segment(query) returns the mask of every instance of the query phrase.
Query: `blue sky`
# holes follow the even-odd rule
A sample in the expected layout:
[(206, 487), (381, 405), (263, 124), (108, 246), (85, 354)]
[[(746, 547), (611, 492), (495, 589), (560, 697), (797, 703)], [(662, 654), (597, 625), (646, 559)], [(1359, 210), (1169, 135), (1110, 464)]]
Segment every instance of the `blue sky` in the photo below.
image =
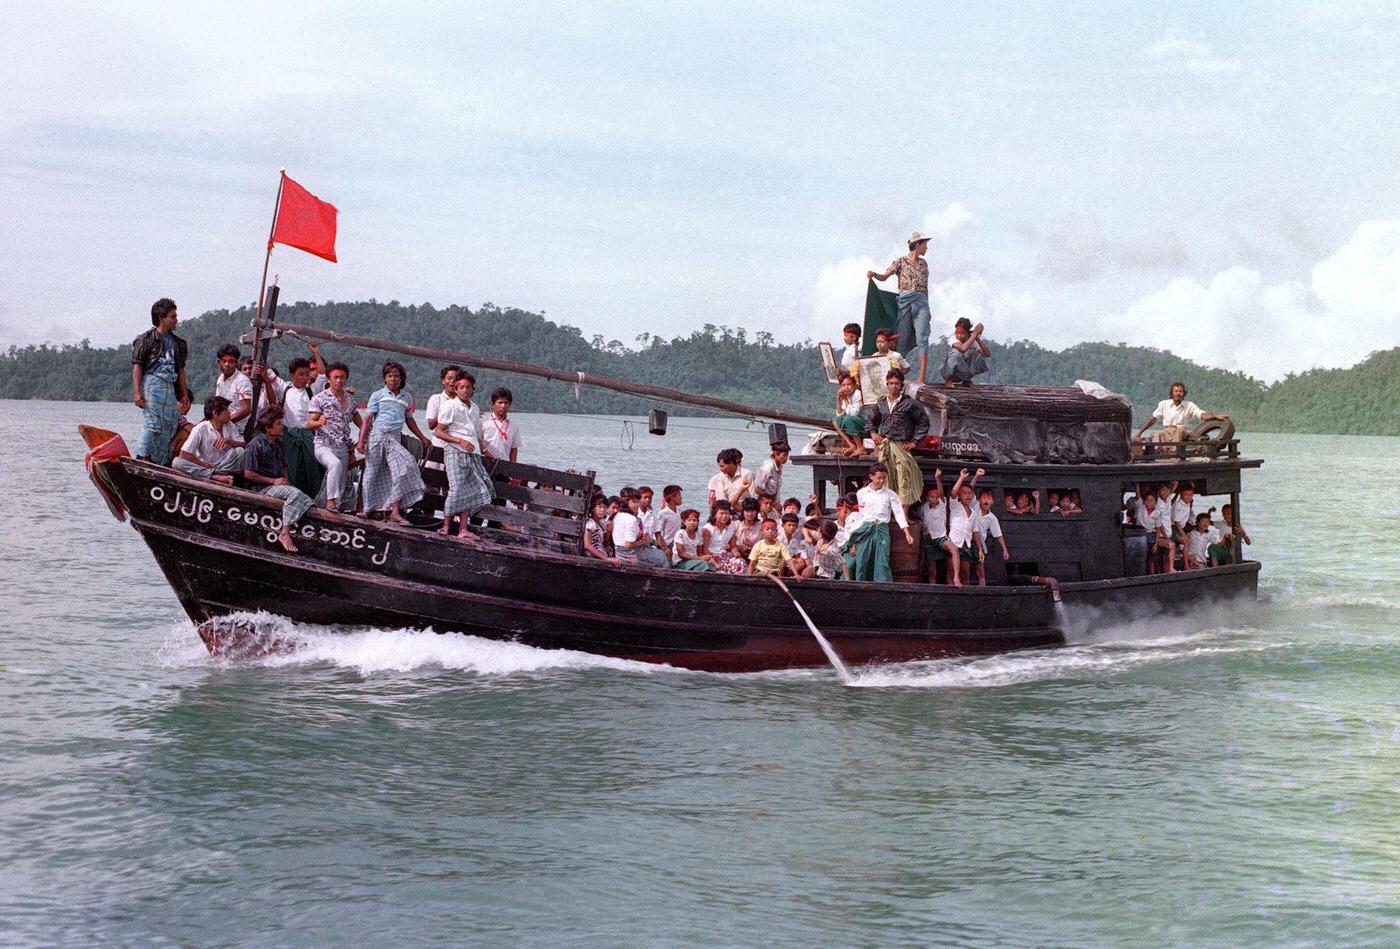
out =
[(867, 266), (885, 267), (913, 227), (939, 234), (930, 255), (938, 320), (985, 319), (994, 338), (1028, 338), (1058, 348), (1087, 338), (1151, 345), (1270, 379), (1315, 365), (1345, 365), (1400, 342), (1400, 7), (1366, 3), (1094, 4), (982, 3), (913, 5), (579, 4), (5, 4), (0, 121), (0, 344), (87, 337), (104, 344), (128, 340), (146, 326), (150, 301), (168, 293), (189, 315), (254, 299), (279, 167), (341, 209), (338, 265), (280, 248), (272, 258), (288, 298), (517, 305), (628, 343), (641, 333), (683, 334), (707, 322), (771, 331), (782, 340), (833, 338), (860, 306)]

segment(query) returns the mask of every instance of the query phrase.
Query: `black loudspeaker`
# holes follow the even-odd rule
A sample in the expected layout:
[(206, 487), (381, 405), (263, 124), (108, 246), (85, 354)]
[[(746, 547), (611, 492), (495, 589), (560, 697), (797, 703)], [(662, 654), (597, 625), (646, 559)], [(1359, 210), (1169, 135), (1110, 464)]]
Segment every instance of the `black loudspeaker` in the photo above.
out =
[(788, 443), (787, 427), (781, 423), (771, 423), (767, 425), (768, 437), (770, 447), (775, 446), (781, 443)]
[(649, 412), (648, 419), (648, 430), (651, 435), (665, 435), (667, 430), (668, 412), (654, 409)]

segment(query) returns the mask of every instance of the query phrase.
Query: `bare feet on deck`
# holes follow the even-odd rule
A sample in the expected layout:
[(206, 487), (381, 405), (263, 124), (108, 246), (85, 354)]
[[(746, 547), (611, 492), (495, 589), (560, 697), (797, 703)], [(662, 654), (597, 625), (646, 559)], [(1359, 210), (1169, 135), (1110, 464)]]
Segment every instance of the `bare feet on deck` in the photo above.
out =
[(478, 535), (462, 527), (455, 536), (455, 539), (462, 541), (476, 541), (480, 539)]
[(291, 532), (289, 527), (284, 526), (278, 536), (278, 540), (282, 547), (288, 552), (295, 553), (299, 551), (292, 539)]
[(405, 526), (409, 526), (411, 522), (402, 516), (396, 513), (392, 513), (388, 516), (387, 520), (392, 523)]
[(234, 482), (233, 475), (217, 474), (212, 476), (211, 475), (211, 480), (218, 483), (230, 486), (232, 486)]

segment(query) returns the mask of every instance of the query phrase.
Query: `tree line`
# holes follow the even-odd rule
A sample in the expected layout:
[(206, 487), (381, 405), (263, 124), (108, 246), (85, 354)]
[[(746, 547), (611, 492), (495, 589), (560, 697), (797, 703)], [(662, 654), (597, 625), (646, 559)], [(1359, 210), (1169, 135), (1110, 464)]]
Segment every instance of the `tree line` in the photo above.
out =
[[(818, 416), (831, 412), (834, 389), (824, 380), (815, 343), (778, 344), (770, 334), (707, 324), (687, 335), (668, 339), (644, 333), (629, 345), (597, 335), (586, 339), (579, 330), (515, 308), (412, 305), (370, 302), (296, 303), (279, 307), (278, 320), (424, 346), (479, 352), (493, 357), (592, 373)], [(1228, 412), (1242, 428), (1267, 431), (1400, 435), (1400, 417), (1392, 410), (1400, 391), (1400, 348), (1378, 353), (1349, 369), (1308, 371), (1267, 385), (1243, 373), (1203, 367), (1165, 351), (1119, 344), (1084, 343), (1056, 352), (1027, 341), (993, 342), (995, 360), (987, 382), (1071, 386), (1076, 379), (1092, 379), (1129, 398), (1139, 423), (1178, 378), (1188, 383), (1191, 398), (1208, 411)], [(86, 340), (74, 345), (12, 347), (0, 356), (0, 398), (126, 402), (130, 397), (130, 346), (94, 347)], [(583, 386), (576, 395), (572, 384), (477, 370), (479, 402), (498, 384), (512, 388), (517, 410), (636, 415), (658, 406), (681, 415), (701, 412)], [(179, 332), (190, 345), (189, 383), (199, 398), (213, 391), (216, 348), (247, 333), (253, 312), (245, 307), (235, 310), (214, 310), (182, 323)], [(379, 386), (383, 353), (324, 344), (324, 357), (350, 365), (352, 385), (362, 399)], [(424, 399), (438, 387), (438, 366), (423, 360), (401, 359), (409, 371), (409, 388)], [(285, 336), (272, 344), (271, 361), (278, 368), (307, 351), (305, 342)]]

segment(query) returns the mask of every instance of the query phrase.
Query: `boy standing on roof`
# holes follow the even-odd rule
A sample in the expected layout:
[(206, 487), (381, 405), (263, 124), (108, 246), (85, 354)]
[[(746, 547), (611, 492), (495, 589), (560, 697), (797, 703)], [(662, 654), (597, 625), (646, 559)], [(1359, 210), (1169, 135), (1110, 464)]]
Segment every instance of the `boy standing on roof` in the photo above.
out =
[(926, 380), (927, 354), (931, 322), (931, 314), (928, 295), (928, 265), (924, 257), (928, 249), (929, 237), (915, 230), (908, 239), (909, 253), (893, 260), (883, 274), (867, 271), (867, 280), (884, 281), (892, 275), (898, 275), (898, 287), (896, 335), (908, 344), (912, 341), (920, 353), (920, 367), (918, 380), (921, 384)]

